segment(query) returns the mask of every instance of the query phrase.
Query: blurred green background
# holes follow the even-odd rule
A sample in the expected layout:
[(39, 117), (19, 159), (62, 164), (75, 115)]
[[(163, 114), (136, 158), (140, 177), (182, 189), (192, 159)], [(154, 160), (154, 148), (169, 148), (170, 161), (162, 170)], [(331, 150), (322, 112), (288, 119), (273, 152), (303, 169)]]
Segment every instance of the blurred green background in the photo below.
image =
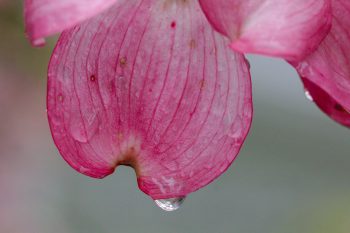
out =
[(253, 80), (255, 115), (251, 132), (240, 155), (231, 168), (216, 181), (199, 191), (190, 195), (181, 209), (172, 213), (163, 212), (146, 196), (138, 190), (132, 169), (120, 167), (115, 174), (103, 180), (95, 180), (79, 174), (69, 167), (59, 155), (51, 138), (45, 112), (46, 72), (49, 57), (56, 39), (51, 39), (46, 47), (40, 49), (32, 48), (26, 40), (24, 33), (21, 2), (13, 0), (0, 0), (0, 233), (156, 233), (160, 232), (175, 233), (311, 233), (350, 233), (350, 131), (333, 122), (304, 97), (302, 84), (294, 70), (281, 60), (250, 56)]

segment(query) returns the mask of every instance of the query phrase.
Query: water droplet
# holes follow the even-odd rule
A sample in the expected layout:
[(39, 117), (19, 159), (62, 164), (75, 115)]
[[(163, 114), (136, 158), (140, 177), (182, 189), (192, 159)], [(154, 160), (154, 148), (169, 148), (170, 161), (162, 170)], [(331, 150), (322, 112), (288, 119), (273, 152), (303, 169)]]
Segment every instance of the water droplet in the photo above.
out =
[(309, 91), (305, 89), (305, 96), (309, 101), (313, 102), (314, 100)]
[(179, 198), (175, 198), (163, 199), (155, 200), (155, 203), (162, 209), (169, 212), (174, 211), (180, 208), (184, 201), (186, 197), (177, 197)]

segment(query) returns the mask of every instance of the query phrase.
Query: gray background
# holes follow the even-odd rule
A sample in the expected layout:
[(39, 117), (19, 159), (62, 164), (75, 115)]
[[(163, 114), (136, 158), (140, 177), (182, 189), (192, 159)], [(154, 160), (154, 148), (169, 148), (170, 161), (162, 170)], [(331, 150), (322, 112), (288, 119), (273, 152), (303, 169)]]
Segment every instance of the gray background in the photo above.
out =
[(227, 232), (248, 233), (348, 233), (350, 229), (350, 147), (349, 143), (350, 131), (333, 122), (305, 98), (302, 86), (296, 73), (288, 64), (280, 60), (249, 55), (252, 69), (255, 114), (252, 129), (238, 158), (228, 171), (212, 184), (189, 196), (180, 210), (172, 213), (163, 212), (146, 196), (138, 190), (132, 169), (120, 167), (115, 174), (103, 180), (94, 180), (79, 174), (69, 167), (59, 155), (51, 139), (45, 114), (46, 68), (54, 40), (50, 40), (48, 46), (42, 49), (32, 49), (23, 36), (22, 13), (18, 1), (10, 1), (0, 6), (0, 233), (156, 233), (160, 232), (175, 233), (223, 233)]

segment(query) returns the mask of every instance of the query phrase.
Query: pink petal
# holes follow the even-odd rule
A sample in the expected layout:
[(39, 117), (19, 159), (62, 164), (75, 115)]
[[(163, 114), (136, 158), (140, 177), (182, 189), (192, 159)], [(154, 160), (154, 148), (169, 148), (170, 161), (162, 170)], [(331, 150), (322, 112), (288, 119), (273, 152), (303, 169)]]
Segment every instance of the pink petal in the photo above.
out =
[(350, 112), (347, 110), (320, 86), (314, 83), (307, 78), (302, 78), (306, 92), (308, 93), (306, 93), (313, 102), (315, 102), (320, 109), (333, 119), (343, 125), (346, 126), (350, 127)]
[(237, 51), (244, 53), (255, 53), (280, 57), (290, 60), (298, 60), (313, 52), (329, 31), (331, 20), (331, 11), (330, 0), (214, 0), (199, 0), (203, 9), (212, 25), (220, 32), (229, 37), (232, 42), (231, 47)]
[(319, 107), (333, 119), (346, 126), (350, 126), (350, 15), (350, 2), (347, 0), (337, 0), (333, 2), (333, 23), (332, 28), (329, 34), (322, 43), (318, 49), (304, 60), (298, 63), (293, 63), (302, 78), (305, 85), (315, 102)]
[(26, 32), (33, 45), (38, 46), (43, 45), (45, 41), (44, 38), (54, 34), (58, 33), (79, 23), (82, 21), (100, 13), (104, 10), (108, 8), (118, 0), (25, 0), (24, 3)]
[(180, 2), (176, 1), (140, 0), (136, 1), (122, 0), (106, 13), (83, 24), (63, 33), (53, 54), (49, 69), (48, 96), (48, 115), (53, 137), (60, 152), (67, 162), (78, 171), (92, 177), (101, 178), (112, 173), (117, 165), (130, 165), (135, 169), (140, 189), (155, 199), (160, 199), (183, 196), (208, 184), (226, 170), (238, 153), (250, 128), (252, 112), (250, 75), (244, 57), (228, 49), (228, 41), (214, 31), (207, 22), (196, 1)]

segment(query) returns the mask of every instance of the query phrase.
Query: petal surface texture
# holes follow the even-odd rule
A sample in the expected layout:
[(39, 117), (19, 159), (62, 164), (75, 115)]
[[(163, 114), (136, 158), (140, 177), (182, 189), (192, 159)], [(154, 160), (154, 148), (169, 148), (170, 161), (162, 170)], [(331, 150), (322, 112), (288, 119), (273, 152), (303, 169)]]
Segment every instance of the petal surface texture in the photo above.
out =
[(250, 128), (252, 113), (251, 87), (249, 69), (245, 58), (240, 54), (232, 52), (227, 39), (212, 29), (196, 1), (122, 0), (105, 13), (83, 24), (63, 33), (59, 40), (50, 62), (48, 88), (48, 113), (51, 130), (56, 144), (65, 160), (78, 171), (92, 177), (102, 178), (112, 173), (117, 165), (129, 165), (135, 169), (140, 189), (154, 199), (162, 199), (184, 196), (208, 184), (226, 170), (237, 155)]
[(199, 0), (203, 9), (209, 20), (217, 30), (230, 38), (232, 42), (231, 47), (237, 51), (244, 53), (254, 53), (279, 57), (289, 60), (299, 60), (314, 51), (319, 44), (329, 31), (331, 20), (331, 13), (330, 0), (227, 0)]
[(336, 121), (346, 126), (350, 127), (350, 1), (346, 0), (337, 0), (333, 2), (333, 21), (332, 28), (329, 34), (325, 39), (317, 50), (303, 61), (295, 64), (294, 65), (302, 78), (306, 88), (316, 104), (327, 114)]
[(24, 0), (25, 14), (25, 20), (26, 32), (33, 45), (38, 46), (43, 45), (45, 37), (58, 33), (75, 25), (82, 21), (100, 13), (115, 3), (118, 0)]

